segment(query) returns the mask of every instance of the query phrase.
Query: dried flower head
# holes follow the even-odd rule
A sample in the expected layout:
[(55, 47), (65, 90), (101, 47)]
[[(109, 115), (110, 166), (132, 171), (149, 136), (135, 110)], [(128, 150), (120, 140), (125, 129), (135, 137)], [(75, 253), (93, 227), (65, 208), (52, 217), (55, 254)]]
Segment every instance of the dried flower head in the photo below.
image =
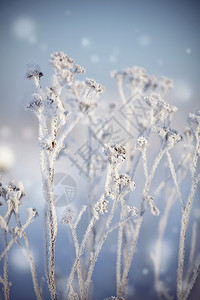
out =
[(85, 73), (85, 69), (81, 66), (77, 64), (74, 66), (74, 70), (73, 73), (76, 74), (81, 74)]
[(27, 64), (27, 71), (25, 75), (25, 78), (28, 79), (35, 79), (39, 80), (43, 75), (43, 74), (40, 69), (40, 66), (38, 64), (32, 63), (31, 64)]
[(107, 158), (109, 163), (111, 164), (115, 163), (114, 164), (121, 162), (123, 162), (126, 158), (126, 151), (124, 147), (123, 146), (116, 143), (115, 143), (111, 146), (108, 144), (105, 145), (104, 154), (105, 154)]
[(50, 62), (56, 70), (60, 70), (65, 69), (65, 68), (72, 69), (74, 60), (67, 55), (63, 52), (54, 52), (51, 56)]
[(41, 113), (42, 111), (43, 106), (42, 101), (42, 99), (40, 95), (36, 93), (34, 93), (30, 98), (29, 102), (26, 104), (25, 109), (31, 111), (36, 115)]
[(93, 97), (97, 96), (103, 92), (104, 91), (104, 87), (100, 84), (96, 82), (96, 81), (92, 79), (86, 78), (85, 85), (86, 83), (85, 96), (88, 97)]
[(199, 132), (200, 130), (200, 112), (199, 110), (196, 114), (192, 113), (189, 114), (189, 116), (188, 121), (190, 125), (194, 132)]
[(173, 87), (174, 86), (173, 84), (173, 80), (170, 79), (166, 77), (162, 76), (158, 82), (158, 84), (157, 82), (158, 87), (164, 95), (168, 93)]
[(130, 188), (130, 190), (134, 190), (135, 188), (135, 183), (132, 181), (131, 180), (130, 176), (126, 174), (121, 174), (123, 175), (119, 175), (119, 177), (116, 177), (114, 178), (115, 182), (119, 185), (120, 189), (121, 190), (126, 188)]
[(149, 143), (147, 139), (142, 136), (140, 136), (137, 140), (136, 145), (136, 149), (137, 149), (142, 152), (142, 151), (146, 151), (146, 150), (149, 145)]
[(180, 140), (181, 142), (182, 137), (178, 132), (178, 131), (168, 128), (164, 127), (154, 127), (153, 130), (158, 133), (164, 143), (168, 149), (172, 149)]
[(149, 81), (149, 76), (144, 68), (143, 68), (136, 66), (135, 67), (129, 68), (126, 69), (127, 75), (128, 75), (128, 79), (133, 87), (139, 87), (144, 88), (146, 86)]
[(79, 107), (80, 111), (84, 113), (84, 114), (88, 114), (92, 112), (97, 106), (97, 103), (96, 102), (86, 101), (82, 102), (84, 101), (80, 101), (79, 103)]
[(95, 211), (100, 213), (103, 214), (106, 212), (107, 212), (108, 201), (105, 199), (105, 195), (102, 195), (100, 199), (95, 205)]

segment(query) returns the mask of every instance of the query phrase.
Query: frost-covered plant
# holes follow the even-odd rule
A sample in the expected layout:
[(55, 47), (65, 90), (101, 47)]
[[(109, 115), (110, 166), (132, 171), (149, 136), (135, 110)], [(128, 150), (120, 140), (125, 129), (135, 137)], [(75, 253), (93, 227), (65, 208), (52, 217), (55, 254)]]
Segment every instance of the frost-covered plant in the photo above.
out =
[[(189, 125), (182, 134), (172, 128), (172, 119), (178, 108), (169, 104), (163, 99), (173, 86), (172, 81), (165, 77), (158, 79), (148, 74), (145, 69), (138, 67), (128, 68), (120, 72), (115, 71), (110, 75), (116, 79), (123, 106), (128, 117), (127, 96), (132, 98), (133, 102), (132, 111), (136, 110), (138, 98), (146, 109), (145, 116), (136, 119), (138, 135), (134, 143), (129, 140), (124, 144), (118, 142), (110, 143), (106, 141), (107, 129), (102, 129), (103, 119), (94, 114), (98, 105), (97, 99), (104, 89), (102, 85), (87, 77), (85, 81), (76, 80), (77, 75), (84, 73), (85, 69), (74, 63), (73, 59), (62, 52), (56, 52), (51, 55), (51, 62), (54, 72), (52, 84), (44, 89), (41, 84), (43, 73), (38, 65), (33, 64), (29, 65), (25, 77), (34, 81), (37, 90), (31, 97), (25, 107), (38, 118), (39, 131), (40, 163), (45, 201), (44, 218), (45, 228), (44, 232), (45, 242), (45, 265), (46, 279), (52, 300), (58, 299), (58, 286), (55, 279), (55, 245), (57, 234), (57, 218), (54, 193), (54, 171), (56, 159), (62, 154), (68, 155), (71, 148), (71, 142), (66, 138), (82, 117), (87, 125), (89, 146), (91, 144), (93, 132), (97, 133), (103, 145), (104, 166), (98, 176), (91, 167), (98, 161), (94, 154), (89, 157), (87, 175), (91, 180), (88, 186), (88, 205), (82, 205), (76, 216), (72, 206), (68, 206), (63, 213), (61, 223), (69, 228), (72, 236), (75, 256), (65, 287), (65, 298), (86, 300), (93, 297), (91, 290), (92, 277), (98, 257), (106, 240), (114, 230), (118, 230), (116, 264), (116, 295), (106, 299), (128, 299), (127, 291), (129, 274), (135, 250), (147, 212), (158, 219), (158, 240), (154, 251), (150, 253), (154, 269), (154, 286), (159, 299), (172, 299), (171, 292), (164, 281), (160, 277), (160, 269), (162, 254), (161, 247), (164, 234), (168, 224), (169, 213), (176, 199), (179, 201), (182, 214), (178, 260), (177, 281), (177, 300), (187, 300), (197, 278), (200, 268), (200, 254), (195, 258), (195, 250), (197, 235), (197, 226), (194, 222), (192, 233), (192, 245), (190, 253), (188, 270), (184, 274), (185, 260), (185, 244), (191, 212), (195, 195), (200, 179), (199, 167), (200, 145), (200, 113), (190, 114), (188, 121)], [(15, 242), (19, 245), (29, 261), (35, 292), (37, 299), (42, 299), (42, 288), (39, 289), (33, 257), (25, 230), (38, 214), (34, 208), (27, 209), (27, 218), (25, 222), (21, 221), (20, 208), (25, 194), (21, 182), (16, 187), (12, 181), (5, 187), (0, 182), (0, 197), (4, 199), (4, 203), (0, 202), (1, 209), (5, 206), (5, 212), (0, 214), (0, 226), (4, 233), (4, 240), (5, 248), (0, 255), (0, 260), (4, 259), (3, 276), (0, 276), (0, 281), (3, 285), (5, 299), (9, 299), (10, 283), (8, 279), (8, 252)], [(79, 236), (78, 228), (86, 211), (90, 213), (83, 237)], [(183, 195), (181, 184), (185, 179), (191, 177), (190, 190), (187, 198)], [(101, 178), (105, 181), (103, 189), (96, 200), (95, 190), (100, 186)], [(176, 162), (175, 152), (177, 147), (181, 151), (180, 160)], [(131, 132), (130, 120), (125, 120), (127, 131)], [(16, 220), (16, 226), (11, 228), (10, 223), (11, 216)], [(115, 104), (110, 104), (108, 115), (116, 109)], [(163, 211), (158, 201), (165, 199), (165, 207)], [(25, 246), (20, 243), (19, 238), (24, 238)], [(162, 173), (168, 174), (165, 178), (157, 175)], [(152, 143), (152, 137), (156, 140), (156, 144)]]
[[(17, 243), (21, 248), (24, 254), (27, 258), (29, 262), (33, 283), (35, 292), (37, 299), (42, 299), (42, 290), (39, 288), (36, 273), (33, 255), (32, 254), (28, 238), (25, 232), (28, 227), (34, 220), (37, 215), (37, 212), (35, 208), (27, 208), (27, 215), (25, 223), (22, 220), (20, 214), (20, 206), (22, 206), (23, 198), (25, 196), (23, 184), (20, 182), (16, 185), (12, 182), (5, 186), (0, 181), (0, 199), (3, 199), (3, 202), (0, 202), (1, 207), (0, 222), (0, 227), (4, 233), (4, 249), (0, 256), (0, 260), (4, 259), (3, 270), (3, 277), (0, 276), (0, 281), (3, 285), (4, 296), (6, 300), (10, 299), (9, 291), (10, 291), (11, 282), (9, 282), (8, 273), (8, 253), (14, 243)], [(24, 247), (18, 239), (23, 238), (25, 243)], [(15, 221), (15, 227), (10, 225), (12, 219), (16, 220)], [(2, 214), (4, 210), (4, 215)]]
[[(80, 83), (75, 80), (75, 76), (84, 72), (84, 68), (78, 65), (74, 64), (74, 60), (62, 52), (56, 52), (51, 55), (51, 63), (54, 69), (54, 76), (52, 85), (45, 90), (41, 87), (40, 80), (43, 75), (38, 66), (28, 65), (28, 70), (26, 74), (26, 79), (33, 79), (38, 92), (33, 94), (28, 104), (26, 105), (26, 109), (31, 111), (37, 116), (39, 125), (40, 162), (44, 194), (46, 202), (45, 221), (45, 232), (49, 231), (48, 237), (45, 233), (46, 252), (45, 256), (46, 264), (46, 275), (48, 284), (52, 299), (57, 299), (55, 280), (55, 264), (54, 260), (55, 254), (55, 244), (57, 233), (57, 220), (53, 187), (54, 175), (54, 164), (57, 158), (64, 146), (64, 140), (83, 115), (91, 112), (96, 106), (93, 101), (104, 89), (93, 80), (87, 78), (85, 82)], [(74, 119), (69, 121), (70, 112), (65, 109), (66, 102), (62, 100), (61, 95), (64, 85), (69, 93), (73, 96), (75, 101), (78, 102), (79, 111), (78, 115), (72, 116)], [(77, 90), (77, 83), (79, 88)], [(89, 97), (90, 101), (87, 100)]]
[[(199, 265), (197, 260), (195, 264), (193, 276), (191, 267), (187, 276), (188, 286), (184, 292), (183, 287), (183, 275), (185, 244), (185, 238), (190, 216), (191, 209), (195, 193), (199, 180), (199, 174), (196, 175), (191, 184), (191, 192), (185, 205), (180, 187), (180, 184), (191, 169), (193, 179), (197, 171), (197, 167), (199, 143), (199, 114), (190, 114), (189, 120), (190, 126), (185, 132), (188, 143), (184, 150), (180, 161), (176, 168), (173, 161), (171, 152), (177, 143), (182, 140), (182, 136), (175, 130), (170, 128), (172, 118), (177, 109), (164, 101), (162, 97), (173, 87), (172, 81), (166, 78), (162, 78), (158, 80), (154, 77), (148, 75), (144, 69), (136, 67), (126, 69), (121, 72), (114, 71), (111, 75), (117, 80), (118, 87), (122, 102), (126, 104), (126, 96), (125, 87), (128, 81), (128, 87), (133, 95), (137, 95), (141, 101), (144, 101), (150, 109), (145, 119), (139, 120), (138, 125), (139, 135), (134, 150), (129, 152), (129, 157), (127, 167), (127, 172), (131, 175), (131, 179), (135, 177), (138, 164), (141, 157), (142, 157), (145, 181), (141, 203), (140, 216), (136, 224), (132, 229), (128, 223), (119, 233), (118, 241), (121, 241), (123, 234), (125, 243), (123, 253), (123, 263), (124, 269), (121, 275), (121, 242), (118, 243), (117, 270), (117, 297), (126, 297), (126, 290), (129, 271), (133, 255), (140, 231), (147, 204), (150, 206), (152, 214), (157, 215), (161, 214), (155, 203), (156, 198), (164, 187), (167, 191), (166, 180), (162, 181), (154, 192), (150, 193), (151, 184), (155, 175), (156, 170), (164, 156), (166, 157), (170, 173), (167, 182), (173, 181), (174, 185), (173, 193), (170, 194), (170, 201), (166, 201), (166, 209), (161, 217), (159, 227), (159, 236), (156, 253), (152, 254), (155, 270), (155, 287), (158, 293), (159, 299), (172, 299), (163, 283), (159, 278), (159, 272), (161, 252), (161, 243), (166, 227), (168, 216), (174, 199), (178, 194), (183, 214), (180, 238), (179, 255), (179, 262), (177, 280), (177, 299), (187, 299), (197, 277)], [(149, 139), (152, 132), (156, 132), (161, 137), (161, 143), (160, 150), (150, 171), (148, 167), (146, 154), (149, 150)], [(134, 237), (130, 237), (130, 228), (134, 233)], [(130, 128), (130, 123), (127, 119), (127, 128)], [(196, 146), (193, 144), (196, 140)], [(127, 197), (126, 201), (130, 200)]]

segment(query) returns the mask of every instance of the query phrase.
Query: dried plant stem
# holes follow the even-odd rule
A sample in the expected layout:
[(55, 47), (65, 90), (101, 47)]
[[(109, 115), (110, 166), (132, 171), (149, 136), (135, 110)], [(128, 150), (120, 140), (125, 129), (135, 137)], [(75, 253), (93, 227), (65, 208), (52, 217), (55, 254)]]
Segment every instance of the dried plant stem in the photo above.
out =
[[(191, 157), (191, 153), (186, 153), (186, 154), (180, 161), (176, 169), (176, 173), (179, 172), (179, 177), (182, 173), (182, 178), (184, 178), (186, 176), (187, 170), (185, 170), (185, 173), (183, 167), (187, 165), (188, 161), (190, 161)], [(171, 181), (172, 176), (171, 171), (169, 175), (169, 176), (159, 184), (155, 192), (154, 191), (154, 196), (157, 197), (162, 189), (166, 186), (166, 183), (168, 183), (170, 179)]]
[(123, 104), (126, 104), (126, 98), (124, 93), (123, 84), (123, 80), (121, 77), (120, 80), (119, 78), (117, 82), (118, 84), (118, 88), (119, 94), (121, 98)]
[(165, 152), (164, 148), (162, 148), (158, 154), (155, 161), (153, 165), (150, 173), (145, 183), (144, 189), (143, 192), (144, 197), (147, 196), (148, 196), (149, 188), (150, 190), (150, 185), (152, 181), (155, 174), (155, 172)]
[[(122, 294), (125, 293), (125, 289), (127, 282), (128, 275), (133, 257), (133, 256), (138, 239), (142, 223), (143, 219), (143, 205), (144, 199), (142, 203), (141, 213), (136, 225), (134, 237), (131, 243), (129, 252), (127, 260), (125, 262), (123, 273), (119, 290), (120, 291), (120, 295), (124, 295)], [(144, 197), (148, 194), (150, 187), (152, 181), (155, 174), (155, 172), (165, 152), (164, 148), (162, 148), (158, 154), (152, 167), (150, 174), (147, 178), (145, 183), (143, 193)]]
[[(49, 247), (48, 252), (49, 257), (45, 259), (47, 263), (48, 260), (48, 276), (47, 280), (52, 300), (56, 300), (57, 298), (56, 292), (55, 277), (55, 244), (57, 232), (57, 220), (55, 204), (53, 189), (53, 180), (54, 172), (52, 160), (48, 157), (48, 156), (47, 152), (46, 155), (45, 155), (42, 150), (41, 157), (41, 161), (42, 163), (41, 168), (43, 176), (43, 189), (45, 198), (47, 205), (47, 210), (46, 215), (48, 222), (49, 237), (48, 240), (46, 235), (46, 239), (45, 243), (49, 243)], [(46, 159), (47, 163), (44, 163), (44, 158), (47, 157), (49, 158)]]
[(89, 223), (84, 236), (81, 244), (79, 250), (79, 252), (72, 267), (69, 277), (68, 282), (66, 294), (68, 295), (72, 286), (73, 286), (73, 281), (74, 277), (77, 267), (77, 266), (84, 251), (86, 244), (91, 232), (94, 225), (96, 221), (96, 218), (94, 217), (93, 216)]
[[(79, 259), (77, 266), (77, 271), (79, 284), (80, 292), (81, 299), (83, 299), (84, 290), (83, 279), (81, 269), (81, 263)], [(72, 234), (75, 248), (76, 256), (77, 257), (79, 253), (79, 245), (76, 231), (74, 226), (71, 222), (69, 223), (71, 230)]]
[(117, 252), (117, 256), (116, 271), (116, 275), (117, 291), (117, 296), (119, 297), (120, 293), (121, 295), (120, 290), (121, 274), (121, 256), (122, 242), (123, 228), (124, 227), (120, 226), (118, 234), (118, 239)]
[(0, 261), (4, 258), (9, 251), (13, 244), (16, 240), (18, 238), (12, 238), (3, 251), (0, 255)]
[(29, 263), (32, 277), (33, 284), (35, 293), (38, 300), (42, 300), (42, 296), (40, 291), (38, 283), (37, 278), (35, 267), (34, 259), (33, 256), (28, 239), (24, 231), (23, 235), (26, 246), (28, 250), (28, 251), (21, 245), (19, 241), (17, 241), (18, 244), (21, 248), (23, 252)]
[(200, 146), (200, 140), (199, 136), (200, 130), (200, 125), (199, 125), (195, 133), (196, 143), (195, 149), (193, 157), (192, 171), (192, 175), (194, 178), (196, 174), (197, 164), (198, 159), (199, 155), (198, 154)]
[[(124, 226), (126, 225), (120, 225), (119, 228), (118, 237), (117, 254), (116, 271), (116, 275), (117, 291), (117, 295), (119, 298), (120, 291), (121, 273), (121, 257), (122, 245), (122, 241)], [(124, 199), (121, 199), (121, 209), (120, 220), (122, 220), (124, 216), (124, 201), (125, 203)]]
[(172, 158), (169, 152), (170, 151), (166, 151), (167, 159), (168, 159), (169, 167), (172, 177), (173, 180), (176, 188), (177, 192), (182, 208), (183, 211), (185, 206), (184, 203), (180, 189), (180, 186), (179, 186), (177, 177), (174, 165), (172, 161)]
[[(4, 292), (5, 300), (9, 300), (10, 298), (9, 293), (9, 289), (8, 272), (8, 250), (7, 252), (4, 259), (3, 274), (4, 279), (3, 282), (4, 288)], [(5, 249), (8, 246), (7, 233), (6, 229), (5, 231), (4, 229), (4, 235)]]
[(96, 251), (91, 260), (91, 261), (88, 272), (87, 278), (85, 284), (85, 299), (88, 299), (88, 293), (91, 280), (95, 265), (96, 262), (100, 252), (104, 243), (107, 238), (108, 235), (114, 230), (120, 226), (121, 226), (127, 222), (130, 218), (131, 217), (126, 217), (128, 218), (125, 218), (119, 222), (115, 224), (104, 233), (99, 243)]
[(148, 170), (147, 161), (146, 150), (142, 151), (143, 165), (144, 170), (145, 180), (147, 180), (148, 176)]
[(164, 213), (161, 217), (158, 228), (158, 239), (156, 243), (156, 246), (155, 253), (152, 253), (151, 257), (154, 265), (154, 280), (155, 290), (156, 290), (160, 300), (164, 299), (163, 298), (163, 294), (165, 292), (160, 289), (160, 280), (159, 276), (161, 257), (161, 250), (163, 237), (166, 229), (169, 215), (171, 209), (174, 203), (174, 199), (175, 191), (174, 189), (169, 195), (166, 200), (166, 203)]
[(200, 180), (200, 174), (198, 174), (198, 176), (193, 178), (192, 183), (191, 190), (189, 195), (188, 200), (182, 215), (181, 224), (180, 238), (179, 247), (178, 267), (177, 278), (177, 298), (178, 300), (182, 300), (183, 296), (183, 271), (184, 267), (185, 249), (185, 241), (186, 233), (188, 226), (190, 215), (194, 198), (195, 193), (197, 188), (197, 186)]
[(184, 295), (183, 300), (187, 300), (190, 293), (195, 283), (200, 271), (200, 256), (197, 257), (199, 258), (197, 258), (193, 268), (193, 274), (191, 279), (187, 286), (187, 288)]
[(106, 224), (106, 228), (110, 228), (109, 227), (112, 221), (114, 215), (117, 208), (117, 206), (119, 202), (120, 197), (118, 196), (114, 201), (112, 207), (111, 212), (107, 220)]
[(192, 231), (191, 244), (189, 260), (188, 267), (189, 265), (186, 277), (184, 281), (185, 281), (185, 286), (187, 291), (187, 289), (188, 285), (189, 287), (189, 282), (192, 274), (193, 272), (193, 265), (195, 253), (196, 242), (197, 230), (197, 222), (195, 221), (192, 227)]
[(80, 211), (76, 220), (73, 225), (73, 226), (75, 230), (78, 225), (82, 216), (85, 211), (87, 207), (85, 205), (83, 206), (82, 207)]
[[(45, 206), (44, 213), (44, 260), (45, 270), (45, 274), (47, 281), (48, 286), (50, 284), (49, 279), (49, 257), (48, 240), (48, 214), (47, 207), (46, 207)], [(46, 205), (47, 206), (47, 203)]]
[(119, 289), (119, 295), (121, 297), (120, 295), (123, 295), (124, 291), (125, 286), (126, 288), (128, 274), (130, 269), (131, 264), (134, 252), (138, 239), (141, 227), (142, 222), (143, 220), (143, 216), (140, 216), (137, 222), (135, 230), (134, 238), (131, 244), (129, 252), (127, 262), (126, 260), (125, 264), (121, 281)]

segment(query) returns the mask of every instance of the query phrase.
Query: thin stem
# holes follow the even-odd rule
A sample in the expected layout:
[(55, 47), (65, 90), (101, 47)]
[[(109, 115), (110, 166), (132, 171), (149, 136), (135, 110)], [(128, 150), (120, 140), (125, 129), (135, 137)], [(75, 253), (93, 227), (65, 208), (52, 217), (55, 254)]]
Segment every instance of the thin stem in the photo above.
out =
[(168, 159), (169, 167), (172, 177), (173, 180), (176, 188), (177, 192), (182, 208), (183, 211), (185, 206), (184, 203), (180, 189), (180, 187), (178, 183), (177, 177), (174, 165), (172, 161), (172, 158), (169, 152), (170, 151), (166, 151), (167, 159)]
[(186, 233), (188, 226), (191, 210), (194, 198), (195, 193), (197, 188), (197, 186), (200, 180), (200, 174), (198, 174), (198, 176), (193, 178), (192, 183), (191, 190), (189, 195), (188, 200), (182, 215), (181, 226), (180, 238), (179, 247), (178, 267), (177, 278), (177, 298), (178, 300), (182, 300), (183, 288), (183, 271), (184, 267), (185, 249), (185, 241)]
[[(81, 264), (80, 260), (78, 261), (77, 270), (78, 278), (80, 290), (81, 299), (83, 299), (84, 290), (83, 279), (81, 269)], [(77, 257), (79, 253), (79, 246), (77, 234), (74, 226), (71, 222), (69, 223), (71, 230), (72, 234), (75, 248), (76, 256)]]
[[(132, 260), (135, 249), (138, 239), (142, 223), (143, 219), (143, 210), (144, 200), (143, 200), (141, 208), (141, 211), (140, 216), (137, 222), (135, 230), (135, 234), (132, 242), (131, 243), (130, 249), (127, 261), (125, 263), (124, 269), (123, 273), (120, 288), (122, 292), (125, 288)], [(143, 192), (144, 198), (149, 192), (150, 186), (155, 174), (155, 172), (165, 152), (164, 148), (162, 148), (158, 154), (152, 167), (150, 174), (147, 179), (145, 183)]]
[(108, 235), (114, 230), (120, 226), (126, 223), (130, 218), (131, 217), (127, 217), (122, 220), (114, 225), (109, 229), (105, 232), (99, 243), (96, 251), (92, 258), (88, 272), (87, 278), (85, 284), (85, 299), (87, 299), (88, 295), (89, 288), (91, 280), (95, 265), (96, 262), (100, 252), (104, 243), (107, 238)]
[(77, 266), (84, 251), (86, 244), (91, 232), (94, 225), (96, 221), (96, 218), (94, 217), (93, 216), (89, 223), (84, 236), (81, 244), (79, 250), (79, 252), (76, 258), (70, 273), (68, 281), (67, 289), (66, 293), (68, 296), (71, 287), (73, 286), (73, 281), (74, 277), (77, 267)]
[(190, 250), (189, 261), (188, 265), (189, 263), (187, 274), (185, 279), (185, 283), (186, 289), (186, 291), (189, 284), (190, 279), (193, 272), (193, 264), (195, 252), (196, 243), (197, 229), (197, 222), (194, 222), (193, 226), (192, 227), (192, 232), (191, 245)]
[(183, 300), (187, 300), (192, 289), (195, 283), (200, 271), (200, 256), (198, 256), (198, 258), (196, 260), (195, 264), (193, 268), (193, 274), (191, 279), (188, 285), (187, 284), (187, 289), (184, 295)]
[[(9, 294), (9, 290), (8, 273), (8, 252), (7, 252), (4, 259), (3, 273), (4, 279), (4, 292), (5, 300), (9, 300), (10, 299)], [(7, 235), (7, 231), (5, 229), (4, 231), (4, 237), (5, 247), (9, 246), (8, 245)]]
[(143, 220), (143, 216), (140, 216), (138, 220), (136, 225), (134, 238), (131, 244), (129, 253), (127, 261), (125, 263), (124, 269), (119, 290), (123, 291), (123, 290), (126, 285), (126, 283), (127, 279), (131, 264), (133, 256), (138, 239), (141, 227), (142, 222)]
[[(10, 287), (9, 289), (10, 285), (8, 279), (8, 252), (7, 252), (4, 259), (4, 264), (3, 269), (4, 275), (3, 273), (4, 281), (4, 295), (6, 300), (9, 300), (10, 298), (9, 293)], [(8, 231), (4, 230), (4, 237), (5, 249), (8, 245), (8, 239), (7, 232)], [(13, 211), (11, 211), (8, 217), (8, 219), (6, 223), (8, 227)]]
[(42, 300), (42, 298), (39, 287), (38, 283), (37, 278), (35, 267), (34, 259), (33, 256), (28, 239), (24, 231), (23, 235), (28, 252), (24, 248), (20, 243), (21, 242), (17, 241), (18, 244), (21, 248), (28, 261), (29, 261), (30, 267), (32, 278), (34, 289), (36, 296), (38, 300)]

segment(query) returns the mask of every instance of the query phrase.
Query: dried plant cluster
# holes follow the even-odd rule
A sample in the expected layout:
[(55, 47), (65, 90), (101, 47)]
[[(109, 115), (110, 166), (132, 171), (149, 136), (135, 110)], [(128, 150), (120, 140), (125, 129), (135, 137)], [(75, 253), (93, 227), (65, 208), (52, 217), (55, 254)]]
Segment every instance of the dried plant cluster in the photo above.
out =
[[(106, 143), (106, 128), (102, 133), (103, 152), (107, 173), (105, 177), (103, 168), (98, 176), (93, 173), (91, 166), (97, 164), (97, 159), (95, 155), (91, 156), (88, 163), (88, 170), (91, 180), (88, 184), (88, 205), (83, 205), (75, 218), (73, 207), (68, 206), (62, 218), (62, 223), (69, 227), (73, 238), (75, 257), (71, 270), (67, 276), (64, 299), (93, 299), (91, 284), (96, 262), (103, 246), (110, 234), (114, 230), (118, 232), (118, 238), (116, 242), (116, 294), (108, 299), (128, 299), (127, 290), (131, 265), (134, 271), (133, 257), (146, 213), (148, 209), (158, 221), (158, 238), (155, 250), (151, 255), (154, 271), (154, 287), (159, 299), (173, 299), (166, 282), (161, 279), (160, 273), (162, 241), (168, 224), (169, 214), (178, 198), (182, 215), (180, 227), (180, 234), (177, 276), (177, 300), (187, 299), (194, 285), (198, 275), (200, 266), (200, 254), (195, 259), (196, 235), (197, 229), (195, 223), (193, 227), (192, 243), (189, 269), (185, 270), (185, 255), (186, 235), (196, 191), (200, 180), (199, 166), (200, 144), (200, 114), (190, 114), (188, 118), (188, 126), (181, 134), (171, 127), (171, 122), (177, 108), (165, 102), (163, 98), (173, 86), (172, 81), (164, 77), (160, 79), (148, 75), (144, 69), (137, 67), (132, 67), (119, 72), (115, 71), (110, 74), (116, 79), (121, 100), (125, 105), (127, 90), (131, 96), (138, 94), (147, 112), (144, 118), (137, 119), (138, 136), (133, 144), (129, 139), (126, 144), (114, 143)], [(62, 52), (56, 52), (51, 55), (51, 61), (54, 71), (53, 84), (45, 89), (41, 88), (41, 79), (43, 74), (38, 65), (29, 65), (25, 78), (34, 80), (37, 91), (31, 97), (26, 106), (27, 110), (33, 112), (38, 119), (39, 129), (40, 164), (45, 202), (44, 218), (45, 254), (45, 268), (46, 280), (52, 300), (58, 299), (58, 289), (55, 278), (55, 246), (58, 230), (54, 191), (54, 168), (56, 159), (64, 153), (69, 153), (70, 147), (67, 137), (80, 120), (85, 120), (88, 131), (88, 141), (91, 142), (91, 132), (101, 127), (102, 122), (96, 114), (97, 100), (104, 88), (94, 80), (88, 78), (84, 81), (77, 80), (76, 76), (86, 71), (80, 66), (75, 64), (73, 60)], [(5, 214), (0, 215), (0, 224), (3, 235), (5, 248), (0, 255), (0, 259), (4, 260), (3, 271), (0, 277), (0, 281), (3, 286), (5, 299), (10, 299), (9, 293), (10, 287), (8, 268), (9, 251), (15, 242), (19, 245), (29, 261), (36, 298), (43, 299), (42, 286), (38, 284), (34, 260), (25, 230), (31, 225), (37, 215), (36, 209), (29, 208), (25, 223), (21, 222), (20, 207), (23, 203), (24, 190), (21, 182), (17, 186), (12, 182), (5, 186), (0, 182), (0, 197), (5, 201), (0, 203)], [(90, 211), (87, 227), (83, 236), (78, 236), (77, 229), (86, 210)], [(97, 201), (95, 193), (104, 177), (104, 188)], [(186, 178), (189, 191), (188, 195), (182, 193), (181, 185)], [(157, 148), (151, 144), (151, 136), (160, 138)], [(158, 199), (165, 202), (165, 209), (160, 212)], [(168, 174), (166, 178), (156, 177), (157, 172)], [(178, 161), (174, 149), (179, 142), (179, 150)], [(131, 125), (127, 118), (126, 123), (126, 129), (131, 132)], [(16, 226), (10, 227), (10, 219), (15, 218)], [(133, 110), (137, 108), (133, 98)], [(151, 152), (154, 153), (152, 162)], [(116, 105), (109, 105), (113, 109)], [(24, 239), (23, 245), (20, 238)]]

